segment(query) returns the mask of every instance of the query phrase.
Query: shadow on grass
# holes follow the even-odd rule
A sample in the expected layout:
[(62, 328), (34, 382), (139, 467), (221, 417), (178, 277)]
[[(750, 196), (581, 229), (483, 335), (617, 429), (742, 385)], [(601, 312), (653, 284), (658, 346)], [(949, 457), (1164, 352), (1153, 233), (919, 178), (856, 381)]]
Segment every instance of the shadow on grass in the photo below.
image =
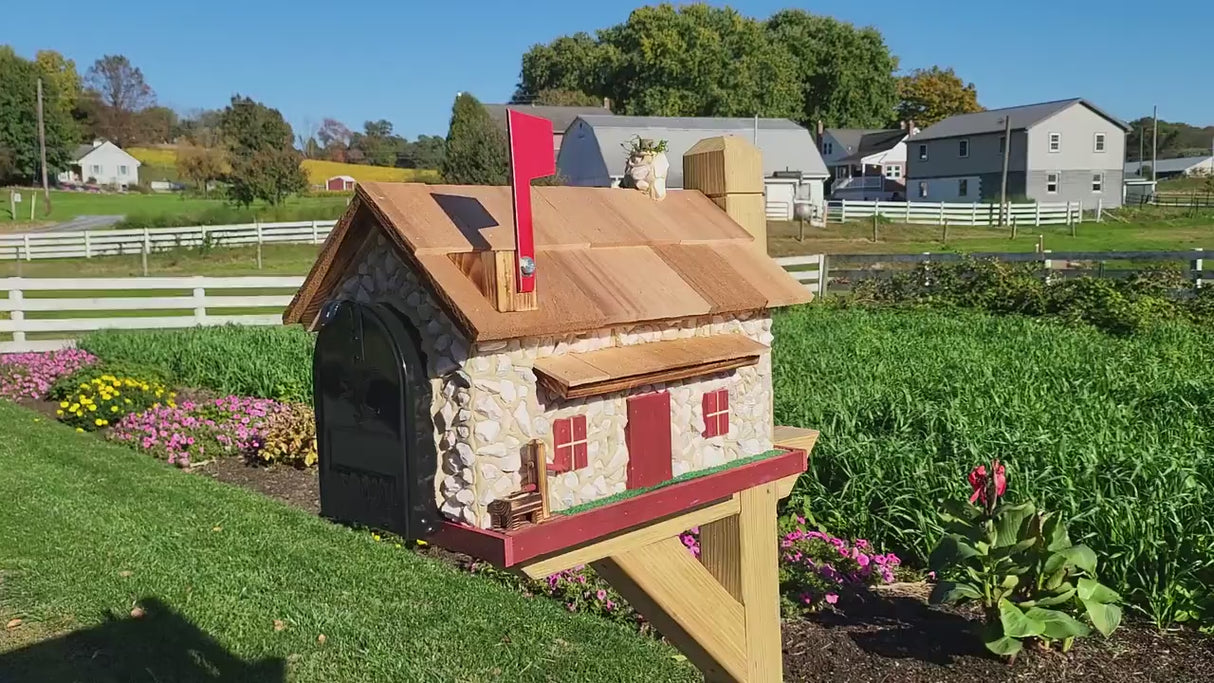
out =
[(977, 634), (977, 625), (960, 615), (931, 608), (920, 600), (903, 597), (883, 598), (873, 596), (849, 607), (846, 613), (821, 612), (808, 618), (825, 627), (846, 627), (849, 636), (861, 650), (884, 657), (895, 659), (915, 659), (939, 665), (950, 665), (955, 658), (968, 656), (989, 657)]
[(146, 681), (153, 683), (208, 681), (254, 681), (272, 683), (286, 680), (285, 660), (276, 658), (247, 662), (232, 654), (165, 604), (153, 598), (139, 601), (145, 612), (141, 618), (118, 618), (108, 614), (104, 623), (0, 654), (0, 681), (7, 683), (53, 683), (82, 681), (112, 683), (131, 681)]

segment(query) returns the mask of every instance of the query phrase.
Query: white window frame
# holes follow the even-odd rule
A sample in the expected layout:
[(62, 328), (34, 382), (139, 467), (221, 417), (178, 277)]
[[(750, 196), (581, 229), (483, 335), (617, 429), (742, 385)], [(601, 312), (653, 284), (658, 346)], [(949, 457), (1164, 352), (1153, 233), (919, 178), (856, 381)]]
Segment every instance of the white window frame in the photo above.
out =
[(918, 194), (920, 198), (925, 198), (929, 196), (928, 189), (928, 181), (919, 181)]
[(1047, 148), (1049, 153), (1059, 153), (1061, 148), (1061, 134), (1057, 132), (1049, 132), (1047, 140), (1049, 144)]
[(920, 161), (928, 161), (928, 152), (926, 144), (920, 143), (918, 151), (918, 157)]
[(968, 179), (964, 178), (962, 179), (958, 179), (958, 197), (968, 197)]
[(102, 175), (102, 166), (98, 164), (94, 164), (89, 166), (89, 175), (96, 177)]
[(1105, 178), (1105, 174), (1102, 172), (1094, 172), (1092, 176), (1091, 184), (1092, 188), (1092, 193), (1099, 194), (1103, 192), (1103, 187)]
[(1094, 133), (1093, 149), (1095, 153), (1103, 153), (1107, 150), (1106, 134), (1102, 132)]
[(901, 179), (902, 175), (901, 170), (901, 166), (896, 164), (886, 165), (883, 168), (883, 176), (890, 179)]
[(824, 153), (828, 155), (833, 155), (833, 143), (827, 140), (824, 144)]
[(962, 139), (958, 141), (958, 150), (959, 158), (968, 158), (970, 150), (970, 143), (969, 139)]
[(128, 166), (124, 165), (120, 165), (118, 168), (118, 174), (121, 176), (128, 176)]
[[(1048, 172), (1046, 178), (1046, 190), (1047, 194), (1058, 194), (1061, 177), (1061, 172)], [(1054, 187), (1053, 191), (1049, 189), (1052, 183)], [(1055, 178), (1054, 179), (1051, 184), (1051, 177)]]

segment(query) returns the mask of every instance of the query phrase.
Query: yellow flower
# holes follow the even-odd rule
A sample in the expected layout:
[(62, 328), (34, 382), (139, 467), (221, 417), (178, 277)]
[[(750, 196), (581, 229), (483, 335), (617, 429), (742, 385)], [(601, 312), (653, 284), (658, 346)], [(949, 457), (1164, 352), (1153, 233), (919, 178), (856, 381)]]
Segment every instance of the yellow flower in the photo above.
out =
[(96, 409), (97, 409), (95, 404), (89, 404), (88, 407), (89, 411), (96, 411)]
[(129, 405), (132, 403), (130, 399), (128, 398), (124, 398), (124, 403), (128, 405)]
[(373, 539), (378, 542), (382, 540), (381, 536), (378, 534), (373, 533), (372, 536)]
[(56, 411), (57, 416), (61, 416), (64, 415), (64, 411), (61, 409), (60, 409)]
[(67, 401), (64, 401), (60, 402), (60, 408), (66, 408), (70, 405)]
[(103, 426), (107, 424), (107, 421), (103, 419), (97, 419), (94, 421), (96, 426)]
[(74, 412), (76, 412), (79, 408), (79, 404), (74, 403), (69, 407), (69, 411)]
[(167, 402), (168, 407), (171, 408), (176, 408), (176, 405), (174, 401), (171, 400)]
[(82, 432), (84, 431), (83, 428), (79, 427), (78, 427), (74, 430), (77, 432)]
[(117, 405), (113, 405), (112, 407), (111, 405), (111, 412), (115, 413), (118, 412), (119, 409)]

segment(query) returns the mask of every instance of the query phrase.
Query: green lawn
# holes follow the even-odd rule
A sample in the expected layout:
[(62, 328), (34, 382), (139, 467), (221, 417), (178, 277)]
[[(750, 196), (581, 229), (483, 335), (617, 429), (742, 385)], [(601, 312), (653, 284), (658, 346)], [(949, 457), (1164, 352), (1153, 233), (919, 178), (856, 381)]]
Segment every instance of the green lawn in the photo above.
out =
[[(0, 501), (0, 620), (23, 619), (21, 626), (0, 631), (0, 680), (9, 681), (528, 681), (692, 681), (698, 677), (669, 647), (597, 618), (572, 614), (554, 602), (524, 597), (478, 577), (246, 491), (178, 471), (132, 451), (71, 430), (12, 404), (0, 402)], [(140, 618), (130, 616), (135, 605), (145, 612)]]
[(1043, 236), (1044, 248), (1054, 251), (1180, 250), (1196, 248), (1214, 249), (1214, 214), (1191, 216), (1185, 211), (1128, 210), (1124, 212), (1133, 222), (1125, 223), (1107, 219), (1099, 223), (1088, 221), (1076, 225), (1074, 238), (1068, 225), (1018, 227), (1016, 239), (1011, 239), (1011, 228), (949, 226), (946, 244), (943, 227), (937, 226), (879, 223), (877, 242), (872, 241), (873, 226), (871, 220), (828, 224), (825, 228), (805, 227), (805, 242), (798, 241), (798, 223), (772, 222), (768, 223), (769, 253), (774, 256), (809, 253), (847, 253), (996, 252), (1030, 252), (1035, 250), (1039, 236)]
[[(10, 210), (9, 190), (0, 191), (0, 231), (17, 231), (45, 223), (65, 221), (83, 215), (124, 215), (130, 217), (153, 217), (172, 216), (195, 217), (207, 211), (222, 211), (231, 206), (224, 200), (164, 193), (145, 194), (131, 193), (124, 194), (51, 191), (52, 212), (49, 216), (44, 213), (44, 201), (41, 191), (26, 188), (20, 190), (23, 202), (17, 205), (17, 214), (15, 222)], [(345, 197), (306, 197), (291, 198), (279, 211), (333, 210), (331, 218), (336, 218), (345, 204)], [(272, 218), (276, 209), (256, 202), (251, 208), (254, 214)], [(33, 224), (29, 219), (30, 203), (35, 193), (38, 203)]]

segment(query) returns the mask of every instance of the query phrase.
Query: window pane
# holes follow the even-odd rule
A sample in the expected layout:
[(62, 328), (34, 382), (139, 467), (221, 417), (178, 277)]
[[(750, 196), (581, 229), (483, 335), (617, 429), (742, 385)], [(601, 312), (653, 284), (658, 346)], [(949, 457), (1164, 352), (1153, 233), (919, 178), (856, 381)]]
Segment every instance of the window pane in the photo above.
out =
[(967, 196), (968, 192), (968, 179), (960, 179), (959, 182), (958, 192), (959, 196)]
[(919, 197), (924, 198), (928, 196), (928, 185), (926, 181), (921, 181), (919, 184)]

